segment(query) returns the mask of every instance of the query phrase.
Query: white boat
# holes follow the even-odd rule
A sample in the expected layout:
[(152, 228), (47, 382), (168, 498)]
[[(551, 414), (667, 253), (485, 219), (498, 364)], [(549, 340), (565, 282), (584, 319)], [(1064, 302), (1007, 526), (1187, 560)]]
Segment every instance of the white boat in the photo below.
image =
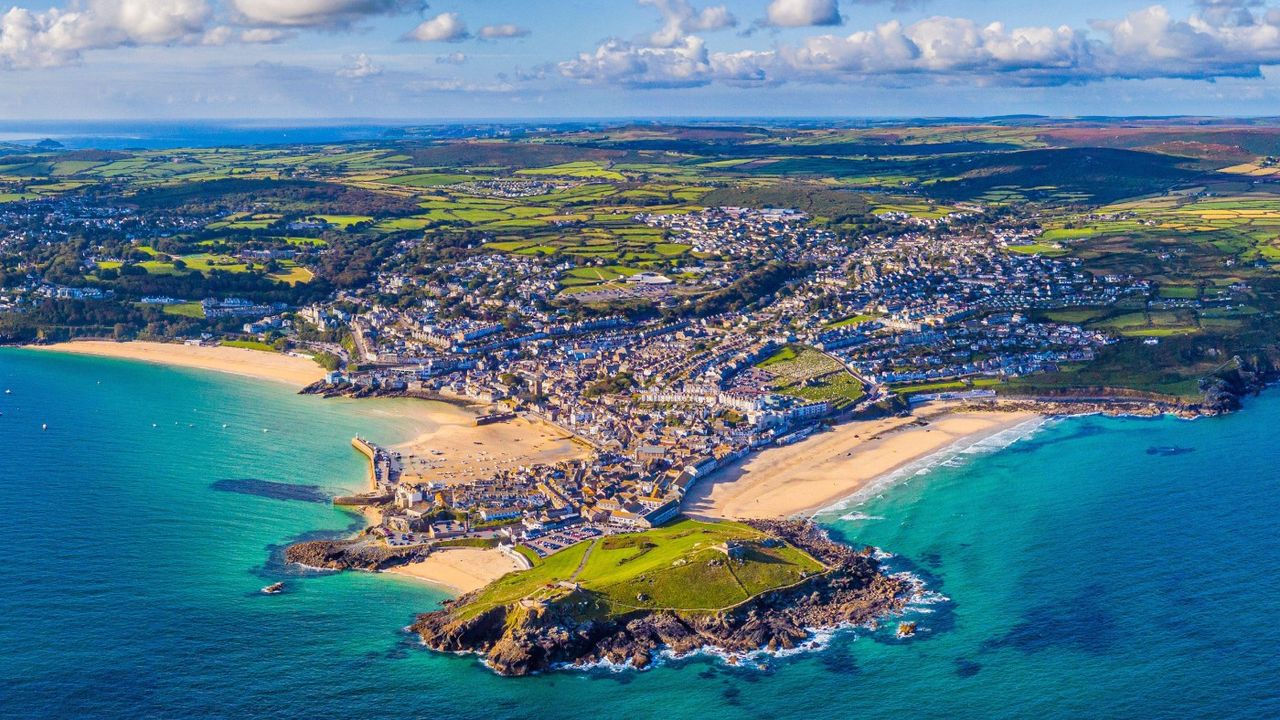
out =
[(42, 424), (42, 431), (47, 431), (48, 425), (46, 424)]

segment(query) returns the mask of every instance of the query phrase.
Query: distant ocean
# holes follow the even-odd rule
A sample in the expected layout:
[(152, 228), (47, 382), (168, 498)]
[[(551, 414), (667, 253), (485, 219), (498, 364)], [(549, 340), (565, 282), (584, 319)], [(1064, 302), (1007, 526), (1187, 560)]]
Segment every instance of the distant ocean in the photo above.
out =
[[(966, 453), (821, 518), (835, 535), (892, 552), (891, 567), (923, 578), (937, 601), (912, 611), (921, 633), (899, 642), (890, 630), (836, 633), (823, 651), (771, 661), (767, 670), (730, 667), (712, 657), (689, 657), (646, 672), (565, 672), (515, 680), (497, 678), (471, 658), (432, 654), (402, 631), (415, 613), (433, 608), (445, 595), (410, 579), (354, 573), (299, 577), (276, 561), (278, 547), (302, 536), (351, 528), (359, 519), (275, 483), (310, 485), (329, 493), (361, 486), (364, 467), (347, 442), (356, 431), (393, 441), (410, 436), (392, 404), (325, 401), (260, 381), (118, 361), (0, 350), (0, 431), (0, 673), (0, 718), (648, 718), (710, 720), (748, 718), (1280, 718), (1280, 436), (1280, 397), (1265, 396), (1230, 418), (1193, 421), (1083, 418), (1054, 421), (1003, 450)], [(261, 586), (286, 579), (287, 593), (264, 597)]]
[(51, 139), (70, 149), (122, 150), (139, 148), (156, 150), (160, 149), (292, 144), (331, 143), (380, 139), (394, 133), (405, 124), (359, 122), (345, 123), (331, 121), (311, 123), (256, 121), (188, 121), (145, 122), (133, 121), (100, 121), (30, 122), (0, 121), (0, 143), (32, 144), (45, 139)]

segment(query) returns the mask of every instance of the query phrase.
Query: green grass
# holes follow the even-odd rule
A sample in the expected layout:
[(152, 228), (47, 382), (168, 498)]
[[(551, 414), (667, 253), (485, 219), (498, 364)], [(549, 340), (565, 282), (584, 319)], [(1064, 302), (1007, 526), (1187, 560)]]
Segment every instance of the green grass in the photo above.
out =
[(373, 217), (360, 215), (315, 215), (314, 218), (321, 220), (335, 226), (345, 229), (351, 226), (359, 223), (372, 221)]
[(1160, 285), (1158, 295), (1163, 298), (1176, 299), (1194, 299), (1198, 297), (1198, 289), (1193, 285)]
[(1008, 246), (1008, 250), (1015, 253), (1028, 255), (1037, 254), (1050, 257), (1062, 256), (1068, 254), (1067, 250), (1054, 244), (1044, 242), (1021, 245), (1016, 245)]
[(1071, 309), (1065, 309), (1046, 311), (1044, 314), (1047, 319), (1053, 322), (1079, 324), (1085, 323), (1108, 314), (1107, 308), (1073, 308)]
[(274, 346), (264, 343), (256, 341), (238, 340), (225, 340), (220, 343), (221, 346), (246, 349), (275, 353), (279, 352)]
[(172, 304), (164, 305), (162, 310), (165, 314), (198, 319), (203, 319), (205, 316), (203, 305), (198, 302), (187, 302), (189, 303)]
[(278, 282), (283, 282), (292, 285), (309, 282), (314, 278), (314, 274), (307, 268), (294, 264), (289, 261), (281, 261), (282, 271), (270, 274), (269, 277)]
[(897, 386), (891, 388), (894, 393), (906, 395), (921, 393), (933, 393), (962, 391), (977, 388), (988, 388), (997, 386), (1001, 384), (1001, 380), (994, 378), (975, 378), (966, 383), (962, 381), (950, 381)]
[(1041, 239), (1047, 242), (1083, 238), (1087, 238), (1097, 233), (1093, 228), (1061, 228), (1048, 230), (1042, 233)]
[[(794, 584), (806, 575), (824, 571), (823, 566), (803, 551), (788, 545), (764, 547), (764, 534), (744, 524), (728, 522), (702, 522), (682, 518), (666, 526), (641, 533), (612, 536), (578, 544), (549, 557), (532, 570), (510, 574), (484, 588), (474, 600), (456, 611), (469, 617), (499, 605), (509, 605), (525, 598), (553, 598), (562, 591), (556, 585), (573, 577), (589, 548), (591, 553), (575, 581), (614, 613), (635, 608), (709, 612), (732, 606), (762, 592)], [(749, 549), (743, 563), (731, 562), (714, 546), (730, 540), (746, 543)]]
[(874, 315), (858, 314), (831, 323), (826, 326), (829, 329), (835, 329), (843, 327), (859, 325), (876, 319)]
[(786, 346), (776, 352), (768, 358), (758, 363), (757, 367), (768, 369), (770, 367), (794, 360), (797, 356), (797, 350), (792, 346)]
[(443, 173), (423, 173), (393, 177), (380, 180), (381, 183), (414, 187), (429, 187), (456, 184), (484, 178), (470, 175)]

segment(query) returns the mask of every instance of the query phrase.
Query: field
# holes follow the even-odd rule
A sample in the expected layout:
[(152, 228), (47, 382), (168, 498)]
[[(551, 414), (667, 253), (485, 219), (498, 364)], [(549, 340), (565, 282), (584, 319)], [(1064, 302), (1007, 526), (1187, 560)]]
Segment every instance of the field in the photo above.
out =
[(1225, 192), (1221, 194), (1195, 190), (1115, 203), (1104, 206), (1083, 217), (1065, 218), (1042, 234), (1043, 242), (1053, 241), (1086, 248), (1118, 237), (1131, 244), (1142, 244), (1180, 255), (1188, 264), (1205, 255), (1228, 256), (1241, 263), (1280, 263), (1280, 196), (1262, 187), (1250, 193)]
[[(640, 533), (604, 537), (576, 545), (551, 556), (532, 570), (514, 573), (491, 584), (459, 612), (472, 616), (492, 607), (555, 594), (557, 582), (573, 581), (595, 595), (600, 604), (610, 612), (624, 612), (632, 608), (712, 611), (732, 606), (764, 591), (794, 584), (806, 575), (824, 571), (822, 565), (801, 550), (790, 546), (765, 547), (763, 534), (747, 525), (726, 522), (706, 523), (682, 518), (664, 527)], [(716, 546), (730, 540), (748, 546), (743, 562), (730, 561)]]
[[(1115, 307), (1036, 310), (1036, 320), (1082, 324), (1137, 348), (1131, 360), (1152, 373), (1062, 371), (1049, 381), (1186, 389), (1188, 367), (1209, 364), (1207, 357), (1166, 355), (1156, 349), (1189, 340), (1223, 355), (1270, 344), (1280, 286), (1280, 191), (1275, 188), (1280, 129), (1264, 124), (1226, 128), (1158, 123), (1135, 127), (1005, 119), (946, 123), (884, 122), (865, 127), (788, 127), (774, 124), (568, 128), (536, 138), (429, 140), (411, 138), (337, 144), (107, 151), (50, 151), (0, 146), (0, 206), (8, 212), (25, 201), (87, 195), (147, 215), (188, 221), (152, 235), (125, 233), (85, 252), (86, 258), (113, 258), (59, 280), (61, 284), (103, 286), (135, 305), (141, 297), (268, 296), (302, 306), (334, 288), (379, 270), (412, 273), (432, 268), (441, 256), (503, 255), (538, 260), (538, 291), (557, 312), (676, 313), (686, 300), (696, 304), (722, 286), (708, 266), (750, 264), (751, 260), (700, 251), (637, 216), (690, 213), (712, 206), (789, 207), (808, 213), (811, 224), (848, 235), (851, 244), (910, 226), (938, 232), (974, 221), (981, 227), (1010, 212), (1033, 230), (1007, 245), (1008, 252), (1080, 262), (1080, 272), (1146, 279), (1150, 290), (1124, 296)], [(795, 349), (764, 364), (778, 393), (847, 407), (863, 395), (859, 382), (818, 353)], [(159, 323), (190, 329), (199, 309), (181, 304), (165, 307)], [(661, 274), (673, 282), (662, 289), (626, 281), (641, 271)], [(872, 315), (824, 316), (832, 330), (873, 320)], [(148, 272), (120, 271), (120, 260)]]
[(952, 381), (912, 384), (892, 387), (892, 391), (897, 394), (906, 395), (925, 393), (960, 392), (973, 389), (993, 388), (1000, 385), (1002, 381), (995, 378), (976, 378), (965, 381)]
[(265, 352), (279, 352), (274, 346), (264, 343), (255, 341), (235, 340), (225, 340), (220, 343), (222, 346), (260, 351)]

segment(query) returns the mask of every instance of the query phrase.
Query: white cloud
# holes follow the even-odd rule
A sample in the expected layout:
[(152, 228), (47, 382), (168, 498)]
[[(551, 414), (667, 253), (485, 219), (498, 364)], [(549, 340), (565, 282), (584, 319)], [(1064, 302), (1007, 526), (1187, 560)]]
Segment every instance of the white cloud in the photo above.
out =
[(842, 21), (836, 0), (771, 0), (766, 12), (768, 24), (780, 27), (799, 27), (839, 25)]
[(438, 64), (442, 64), (461, 65), (466, 63), (468, 59), (467, 55), (464, 52), (456, 51), (445, 55), (439, 56), (434, 60)]
[(423, 22), (406, 35), (406, 39), (414, 40), (422, 42), (455, 42), (463, 40), (470, 36), (457, 13), (445, 12)]
[(649, 44), (656, 47), (673, 47), (683, 43), (685, 36), (695, 32), (717, 31), (737, 25), (737, 20), (724, 5), (711, 6), (696, 10), (687, 0), (639, 0), (640, 4), (655, 7), (663, 17), (663, 27), (649, 37)]
[(0, 16), (0, 67), (10, 68), (54, 67), (78, 62), (83, 51), (147, 45), (164, 45), (182, 42), (198, 42), (212, 16), (212, 10), (205, 0), (86, 0), (37, 12), (15, 6)]
[(421, 0), (228, 0), (229, 6), (243, 24), (305, 28), (346, 28), (365, 18), (382, 15), (391, 15), (421, 11), (427, 4)]
[(582, 53), (575, 59), (558, 65), (559, 72), (566, 77), (594, 83), (618, 84), (630, 87), (683, 87), (704, 85), (713, 78), (713, 69), (703, 40), (695, 36), (686, 36), (680, 46), (665, 48), (641, 46), (615, 39), (604, 42), (591, 53)]
[[(975, 83), (1048, 86), (1110, 79), (1258, 77), (1264, 66), (1280, 64), (1280, 10), (1255, 5), (1255, 0), (1205, 0), (1207, 11), (1179, 21), (1163, 6), (1152, 6), (1115, 20), (1090, 23), (1093, 31), (1061, 26), (1008, 27), (1000, 21), (981, 25), (968, 18), (933, 16), (908, 24), (895, 20), (844, 35), (824, 33), (766, 50), (712, 52), (698, 36), (684, 34), (668, 47), (659, 32), (648, 43), (611, 40), (558, 66), (561, 75), (587, 82), (637, 87), (689, 86), (717, 82), (735, 85), (781, 84), (789, 82), (891, 84), (953, 81), (958, 77)], [(1229, 8), (1229, 13), (1209, 12)]]
[(1110, 76), (1134, 78), (1151, 77), (1199, 77), (1260, 76), (1262, 66), (1280, 63), (1280, 11), (1263, 7), (1256, 12), (1248, 8), (1249, 2), (1209, 2), (1205, 12), (1183, 20), (1174, 19), (1165, 7), (1157, 5), (1133, 12), (1118, 21), (1098, 21), (1091, 24), (1095, 29), (1107, 35), (1110, 41), (1099, 55), (1099, 73)]
[(200, 43), (207, 46), (223, 46), (235, 43), (252, 44), (267, 44), (279, 42), (292, 36), (292, 33), (283, 30), (271, 28), (252, 28), (244, 29), (223, 25), (219, 25), (205, 31), (201, 38)]
[(498, 39), (517, 38), (524, 37), (530, 34), (530, 30), (515, 24), (507, 23), (482, 26), (478, 32), (479, 37), (486, 39)]
[(370, 56), (364, 53), (361, 53), (349, 58), (350, 64), (338, 70), (335, 75), (343, 78), (352, 79), (361, 79), (376, 76), (382, 74), (382, 68), (376, 65)]

